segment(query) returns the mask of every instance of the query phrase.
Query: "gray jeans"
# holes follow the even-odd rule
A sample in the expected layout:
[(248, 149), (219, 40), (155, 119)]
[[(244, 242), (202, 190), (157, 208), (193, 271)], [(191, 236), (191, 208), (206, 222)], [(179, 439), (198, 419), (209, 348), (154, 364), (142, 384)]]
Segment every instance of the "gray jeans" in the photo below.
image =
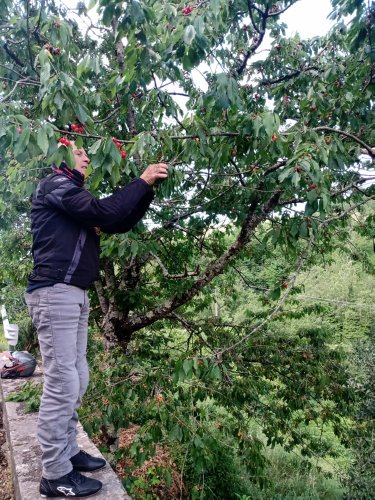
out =
[(37, 329), (44, 370), (44, 386), (38, 420), (38, 438), (42, 451), (43, 477), (47, 479), (56, 479), (70, 472), (72, 468), (70, 458), (79, 452), (76, 438), (78, 417), (77, 412), (89, 381), (89, 373), (86, 358), (88, 320), (89, 312), (89, 303), (86, 291), (74, 286), (59, 283), (53, 286), (40, 288), (24, 295), (33, 323)]

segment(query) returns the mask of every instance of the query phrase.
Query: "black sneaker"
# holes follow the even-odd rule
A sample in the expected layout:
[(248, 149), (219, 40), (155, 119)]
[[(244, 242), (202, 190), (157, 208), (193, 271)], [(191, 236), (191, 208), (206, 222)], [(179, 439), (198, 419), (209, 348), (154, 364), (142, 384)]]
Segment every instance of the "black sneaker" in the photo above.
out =
[(86, 477), (79, 473), (78, 471), (72, 470), (71, 472), (57, 479), (51, 480), (43, 478), (40, 483), (40, 495), (43, 497), (65, 497), (69, 496), (84, 497), (92, 495), (98, 492), (102, 487), (102, 483), (98, 480)]
[(82, 472), (88, 472), (95, 471), (101, 469), (106, 466), (106, 462), (103, 458), (94, 457), (82, 450), (70, 459), (74, 470)]

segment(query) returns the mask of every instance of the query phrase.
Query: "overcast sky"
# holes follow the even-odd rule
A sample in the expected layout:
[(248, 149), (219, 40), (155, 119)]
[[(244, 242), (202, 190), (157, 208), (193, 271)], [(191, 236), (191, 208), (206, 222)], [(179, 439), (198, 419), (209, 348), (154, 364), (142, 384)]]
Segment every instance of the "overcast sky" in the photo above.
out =
[(290, 35), (298, 31), (303, 38), (308, 38), (320, 35), (324, 35), (329, 29), (332, 22), (327, 20), (327, 17), (332, 9), (331, 5), (329, 0), (301, 0), (291, 7), (291, 8), (280, 17), (288, 26), (288, 34)]
[[(330, 0), (300, 0), (281, 16), (282, 20), (289, 26), (288, 34), (292, 34), (298, 31), (303, 38), (306, 38), (324, 34), (329, 30), (330, 24), (327, 19), (327, 17), (331, 10)], [(77, 1), (76, 0), (65, 0), (65, 4), (75, 8)], [(194, 3), (193, 0), (189, 1), (187, 0), (186, 4)], [(95, 9), (92, 9), (89, 14), (92, 15)], [(85, 0), (86, 6), (89, 2)]]

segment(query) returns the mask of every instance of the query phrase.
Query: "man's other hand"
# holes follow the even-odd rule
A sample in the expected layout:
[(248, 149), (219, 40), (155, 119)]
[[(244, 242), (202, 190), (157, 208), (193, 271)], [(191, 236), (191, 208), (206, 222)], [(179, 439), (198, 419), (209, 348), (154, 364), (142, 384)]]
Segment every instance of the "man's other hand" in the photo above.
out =
[(158, 163), (156, 164), (152, 164), (148, 166), (140, 177), (142, 179), (151, 186), (153, 186), (157, 180), (162, 180), (168, 177), (168, 165), (164, 163)]

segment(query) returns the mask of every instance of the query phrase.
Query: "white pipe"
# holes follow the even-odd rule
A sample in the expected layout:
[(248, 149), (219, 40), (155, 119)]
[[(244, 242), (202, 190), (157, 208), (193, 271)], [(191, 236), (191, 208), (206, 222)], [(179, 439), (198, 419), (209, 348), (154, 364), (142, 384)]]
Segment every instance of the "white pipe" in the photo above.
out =
[(5, 332), (8, 330), (9, 326), (9, 322), (7, 317), (7, 313), (6, 310), (5, 305), (2, 305), (1, 308), (1, 312), (4, 329), (4, 333)]
[(5, 305), (1, 305), (1, 312), (4, 330), (4, 335), (5, 337), (8, 341), (9, 347), (9, 351), (13, 352), (18, 341), (18, 337), (19, 331), (18, 325), (14, 324), (10, 324), (8, 319), (6, 310)]

